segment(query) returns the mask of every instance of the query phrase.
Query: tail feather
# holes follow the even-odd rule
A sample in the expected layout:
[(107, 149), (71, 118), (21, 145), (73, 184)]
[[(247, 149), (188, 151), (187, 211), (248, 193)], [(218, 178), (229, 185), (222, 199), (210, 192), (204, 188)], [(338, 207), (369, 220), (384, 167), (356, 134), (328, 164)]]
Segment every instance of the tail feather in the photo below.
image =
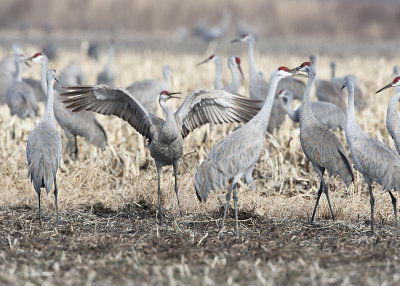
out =
[(28, 168), (28, 176), (30, 176), (32, 182), (37, 193), (40, 193), (41, 188), (43, 187), (45, 188), (47, 193), (51, 191), (53, 184), (54, 179), (55, 171), (50, 165), (46, 163), (44, 155), (43, 154), (37, 162), (31, 162)]
[(208, 161), (204, 161), (198, 168), (195, 177), (195, 187), (197, 198), (202, 202), (206, 202), (207, 199), (212, 189), (214, 191), (224, 187), (227, 183), (227, 178), (223, 175), (215, 164), (210, 160)]

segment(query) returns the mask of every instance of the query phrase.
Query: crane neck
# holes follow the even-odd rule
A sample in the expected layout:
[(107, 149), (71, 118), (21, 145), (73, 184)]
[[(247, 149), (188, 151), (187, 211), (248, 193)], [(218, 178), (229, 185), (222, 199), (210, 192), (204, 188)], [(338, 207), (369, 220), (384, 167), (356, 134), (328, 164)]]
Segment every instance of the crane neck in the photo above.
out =
[(48, 61), (45, 59), (43, 59), (40, 64), (41, 64), (41, 87), (44, 94), (47, 94), (47, 87), (46, 76), (48, 65)]
[(47, 88), (46, 86), (47, 91), (47, 95), (46, 106), (44, 114), (42, 118), (42, 119), (55, 124), (54, 117), (54, 104), (53, 106), (54, 98), (54, 92), (53, 88), (54, 82), (54, 78), (50, 78), (48, 79), (47, 80)]
[(255, 43), (254, 41), (250, 41), (249, 43), (248, 41), (249, 55), (249, 78), (250, 82), (254, 81), (256, 79), (257, 71), (255, 66), (254, 55), (254, 49)]
[(293, 99), (289, 97), (286, 102), (286, 110), (288, 115), (291, 120), (295, 122), (299, 122), (299, 109), (298, 109), (295, 111), (292, 106), (292, 101)]
[(331, 80), (334, 80), (335, 76), (335, 66), (333, 65), (331, 65)]
[(240, 84), (240, 79), (238, 73), (233, 64), (230, 60), (228, 63), (228, 66), (231, 72), (232, 79), (230, 84), (229, 85), (229, 90), (234, 90), (236, 93), (238, 89)]
[(218, 61), (215, 61), (216, 70), (215, 79), (215, 84), (214, 82), (215, 88), (216, 90), (220, 90), (223, 89), (224, 86), (222, 82), (222, 64), (221, 60), (216, 60)]
[(19, 59), (17, 55), (15, 60), (16, 68), (15, 79), (17, 82), (21, 82), (22, 80), (22, 67), (21, 65), (23, 64)]
[(111, 70), (113, 61), (114, 53), (114, 45), (111, 45), (109, 49), (108, 58), (106, 65), (106, 69), (109, 70)]
[(311, 89), (312, 85), (316, 76), (317, 75), (313, 72), (309, 74), (303, 98), (299, 117), (299, 121), (301, 125), (305, 124), (310, 121), (316, 121), (316, 120), (312, 112), (311, 99), (310, 101)]
[(346, 133), (348, 133), (348, 129), (355, 128), (359, 129), (359, 128), (356, 121), (354, 103), (354, 82), (349, 80), (350, 81), (347, 81), (348, 99), (347, 117), (346, 124)]
[(270, 78), (270, 84), (267, 97), (263, 105), (263, 106), (256, 116), (251, 120), (255, 123), (255, 125), (260, 127), (260, 131), (263, 135), (266, 132), (268, 125), (271, 112), (273, 105), (277, 87), (279, 82), (281, 78), (277, 76), (274, 71)]
[(389, 116), (397, 115), (398, 117), (397, 110), (397, 103), (399, 102), (400, 98), (400, 92), (396, 92), (396, 93), (391, 99), (388, 106), (387, 111), (387, 120)]

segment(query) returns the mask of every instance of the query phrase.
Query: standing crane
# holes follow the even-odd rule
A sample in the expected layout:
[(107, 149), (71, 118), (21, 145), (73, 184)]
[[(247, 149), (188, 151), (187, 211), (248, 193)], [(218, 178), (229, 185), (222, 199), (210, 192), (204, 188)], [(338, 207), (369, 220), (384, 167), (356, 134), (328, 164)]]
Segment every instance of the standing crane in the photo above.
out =
[(56, 78), (56, 71), (53, 69), (49, 69), (46, 76), (47, 86), (47, 99), (45, 111), (42, 118), (33, 131), (29, 135), (26, 149), (28, 168), (28, 174), (38, 195), (39, 217), (39, 221), (41, 224), (41, 203), (40, 198), (41, 192), (41, 188), (45, 188), (48, 195), (54, 185), (54, 191), (57, 220), (57, 224), (59, 223), (58, 204), (58, 192), (56, 175), (62, 154), (62, 143), (60, 135), (57, 130), (54, 119), (53, 100), (53, 85)]
[[(355, 91), (355, 106), (359, 112), (364, 109), (365, 109), (366, 105), (362, 92), (359, 86), (359, 84), (357, 79), (353, 74), (353, 78), (355, 79), (355, 88), (354, 93)], [(336, 68), (336, 64), (333, 60), (330, 64), (331, 68), (331, 82), (334, 84), (340, 89), (342, 85), (344, 80), (344, 77), (335, 77)]]
[(361, 130), (356, 121), (354, 105), (354, 78), (350, 75), (344, 78), (344, 83), (342, 88), (347, 87), (348, 93), (348, 103), (346, 127), (345, 131), (348, 144), (350, 148), (351, 154), (355, 167), (363, 176), (364, 180), (367, 184), (370, 197), (371, 217), (371, 233), (374, 234), (374, 207), (375, 203), (371, 183), (375, 182), (381, 185), (382, 189), (388, 191), (392, 201), (396, 225), (397, 229), (397, 219), (396, 200), (391, 191), (393, 189), (400, 190), (400, 158), (393, 150), (383, 143)]
[(15, 55), (15, 63), (17, 71), (13, 82), (6, 91), (6, 100), (11, 112), (11, 115), (17, 114), (19, 118), (24, 119), (29, 117), (34, 120), (38, 112), (38, 106), (33, 89), (29, 85), (22, 81), (22, 65), (25, 65), (26, 60), (24, 55)]
[(183, 103), (175, 113), (171, 112), (166, 104), (167, 100), (178, 97), (167, 91), (161, 91), (159, 98), (159, 103), (166, 116), (165, 121), (153, 114), (125, 89), (101, 85), (95, 86), (79, 86), (65, 87), (70, 91), (62, 94), (68, 98), (64, 101), (72, 111), (90, 110), (105, 115), (114, 115), (126, 121), (140, 133), (148, 139), (150, 154), (155, 161), (158, 178), (158, 217), (160, 224), (162, 220), (160, 180), (162, 166), (173, 165), (175, 180), (175, 191), (179, 209), (181, 214), (180, 202), (178, 195), (177, 177), (178, 165), (183, 153), (183, 139), (193, 130), (206, 123), (211, 123), (215, 124), (233, 122), (249, 121), (259, 110), (257, 106), (259, 102), (239, 96), (233, 95), (223, 91), (198, 90), (186, 97)]
[(168, 65), (163, 67), (163, 76), (164, 80), (163, 82), (153, 79), (148, 79), (137, 81), (132, 84), (126, 88), (128, 92), (141, 102), (144, 106), (152, 112), (156, 112), (157, 102), (157, 96), (160, 92), (164, 90), (168, 90), (169, 86), (169, 82), (172, 75), (172, 68)]
[(236, 235), (239, 236), (237, 209), (237, 204), (236, 185), (243, 176), (245, 183), (255, 189), (257, 187), (253, 184), (252, 173), (259, 156), (261, 152), (269, 119), (271, 112), (275, 95), (279, 80), (286, 77), (292, 76), (293, 72), (286, 67), (280, 67), (273, 72), (270, 78), (270, 87), (267, 98), (258, 114), (246, 124), (237, 129), (222, 140), (212, 149), (203, 163), (198, 168), (195, 177), (195, 187), (197, 196), (200, 201), (205, 202), (211, 190), (215, 191), (226, 186), (231, 179), (231, 185), (226, 196), (226, 200), (221, 231), (224, 227), (228, 207), (232, 191), (234, 201), (236, 225)]
[(394, 141), (397, 153), (400, 155), (400, 118), (397, 112), (396, 108), (398, 103), (400, 99), (400, 92), (397, 90), (400, 85), (400, 77), (398, 76), (394, 78), (394, 80), (376, 92), (377, 93), (378, 93), (386, 89), (391, 87), (395, 87), (396, 89), (396, 93), (391, 99), (387, 109), (386, 120), (386, 126)]
[(323, 178), (326, 168), (331, 176), (339, 175), (347, 187), (353, 182), (353, 175), (349, 161), (345, 150), (342, 144), (335, 134), (317, 121), (313, 114), (310, 98), (312, 84), (316, 74), (314, 66), (309, 62), (304, 62), (294, 70), (307, 72), (308, 78), (300, 112), (300, 140), (303, 151), (307, 158), (311, 161), (312, 165), (320, 178), (320, 185), (315, 206), (312, 214), (311, 223), (313, 222), (316, 210), (323, 190), (325, 193), (333, 221), (334, 216), (328, 193), (328, 188)]
[(214, 54), (210, 56), (210, 57), (203, 61), (198, 63), (197, 65), (200, 65), (209, 62), (214, 62), (216, 67), (216, 71), (215, 78), (214, 86), (215, 90), (222, 90), (224, 87), (224, 85), (222, 81), (222, 63), (221, 59), (218, 55)]
[[(317, 119), (319, 123), (330, 129), (335, 130), (338, 128), (341, 130), (345, 129), (346, 118), (346, 114), (340, 108), (335, 105), (328, 102), (319, 101), (311, 103), (313, 115)], [(292, 102), (294, 97), (293, 93), (289, 90), (284, 89), (280, 91), (279, 96), (282, 100), (286, 106), (286, 111), (290, 119), (295, 122), (299, 122), (300, 118), (300, 114), (301, 106), (294, 111), (292, 107)]]
[(114, 58), (115, 42), (113, 39), (110, 44), (109, 49), (108, 58), (103, 70), (98, 74), (97, 80), (97, 84), (104, 84), (112, 86), (114, 83), (115, 75), (112, 69), (113, 59)]
[[(339, 107), (345, 112), (346, 110), (346, 103), (339, 86), (336, 85), (330, 81), (324, 80), (318, 79), (320, 78), (315, 78), (316, 97), (317, 97), (319, 101), (323, 101), (332, 103)], [(314, 55), (310, 55), (310, 60), (313, 66), (316, 67), (316, 58)]]
[[(74, 113), (67, 109), (62, 102), (58, 92), (54, 90), (54, 109), (55, 117), (57, 121), (63, 129), (67, 137), (70, 154), (75, 154), (76, 157), (78, 153), (77, 136), (82, 136), (90, 143), (102, 149), (106, 147), (107, 143), (107, 136), (104, 129), (91, 112), (85, 111)], [(37, 63), (41, 64), (41, 81), (43, 92), (47, 95), (46, 74), (48, 66), (48, 59), (46, 55), (41, 53), (37, 53), (29, 59)]]

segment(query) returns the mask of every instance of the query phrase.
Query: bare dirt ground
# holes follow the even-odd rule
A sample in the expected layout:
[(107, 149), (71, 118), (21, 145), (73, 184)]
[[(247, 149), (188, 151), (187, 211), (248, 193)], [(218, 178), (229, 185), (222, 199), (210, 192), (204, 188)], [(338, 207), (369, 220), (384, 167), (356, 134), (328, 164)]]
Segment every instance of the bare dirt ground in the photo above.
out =
[(234, 217), (228, 217), (228, 226), (223, 240), (217, 239), (222, 210), (206, 215), (175, 217), (167, 212), (163, 225), (158, 225), (155, 216), (155, 206), (142, 201), (135, 205), (126, 205), (114, 211), (99, 204), (73, 211), (62, 211), (62, 223), (57, 227), (52, 213), (45, 212), (43, 226), (38, 225), (36, 210), (30, 206), (4, 207), (0, 209), (1, 238), (0, 247), (0, 284), (18, 285), (22, 283), (32, 285), (92, 285), (130, 284), (215, 285), (225, 284), (236, 285), (345, 285), (376, 284), (395, 285), (400, 282), (400, 241), (393, 236), (391, 227), (378, 223), (377, 236), (368, 236), (368, 224), (363, 218), (353, 224), (343, 221), (334, 222), (321, 220), (312, 225), (303, 220), (293, 219), (267, 219), (252, 212), (241, 211), (239, 215), (241, 237), (236, 239), (233, 233)]
[[(108, 145), (105, 151), (98, 150), (79, 137), (80, 154), (75, 160), (68, 155), (65, 138), (62, 164), (57, 175), (59, 189), (60, 225), (56, 225), (52, 194), (42, 196), (43, 224), (39, 225), (37, 218), (37, 196), (27, 176), (25, 148), (28, 134), (36, 125), (28, 119), (21, 122), (11, 117), (7, 106), (0, 106), (0, 170), (1, 176), (0, 197), (0, 285), (162, 285), (166, 284), (177, 285), (361, 285), (398, 285), (400, 281), (400, 243), (394, 232), (393, 212), (389, 196), (374, 185), (376, 226), (376, 234), (370, 237), (369, 198), (361, 175), (354, 168), (355, 182), (348, 190), (338, 178), (328, 179), (331, 201), (337, 221), (331, 222), (326, 199), (322, 197), (313, 226), (307, 223), (313, 207), (319, 179), (301, 151), (298, 126), (287, 120), (278, 132), (267, 136), (254, 175), (257, 191), (253, 191), (243, 185), (238, 188), (240, 229), (241, 237), (235, 239), (233, 214), (230, 209), (223, 241), (218, 238), (226, 190), (211, 194), (206, 204), (200, 204), (195, 197), (193, 179), (197, 168), (212, 146), (232, 130), (233, 126), (216, 127), (209, 146), (200, 144), (207, 127), (199, 128), (185, 139), (183, 162), (180, 167), (179, 186), (183, 217), (178, 215), (171, 167), (163, 170), (161, 188), (163, 193), (164, 223), (158, 226), (156, 218), (157, 189), (155, 165), (144, 146), (144, 140), (127, 124), (118, 118), (98, 116), (108, 135)], [(178, 56), (165, 52), (121, 51), (115, 56), (116, 86), (126, 86), (137, 80), (147, 78), (161, 78), (161, 67), (170, 63), (174, 72), (171, 91), (180, 91), (187, 94), (199, 87), (212, 88), (215, 67), (211, 64), (198, 69), (195, 64), (209, 55), (188, 53)], [(393, 92), (375, 96), (374, 91), (393, 79), (392, 68), (400, 59), (375, 56), (362, 57), (354, 55), (337, 58), (338, 75), (352, 73), (358, 75), (368, 108), (356, 116), (360, 127), (392, 147), (393, 142), (387, 132), (384, 123), (387, 105)], [(99, 62), (92, 61), (79, 51), (61, 50), (59, 58), (49, 65), (60, 71), (71, 62), (80, 62), (88, 83), (93, 83), (106, 60), (104, 55)], [(267, 75), (282, 64), (293, 68), (308, 58), (292, 54), (256, 53), (257, 65)], [(320, 78), (329, 78), (329, 62), (333, 57), (322, 53), (318, 55), (317, 67)], [(23, 74), (28, 77), (39, 78), (39, 66), (34, 66)], [(247, 75), (247, 48), (241, 46), (242, 67)], [(248, 83), (246, 79), (240, 90), (240, 94), (248, 94)], [(38, 50), (28, 45), (26, 51), (29, 56)], [(338, 136), (346, 146), (344, 132), (337, 131)], [(230, 77), (224, 65), (224, 80), (229, 81)], [(15, 140), (9, 134), (17, 126)], [(171, 102), (171, 108), (176, 108), (180, 102)], [(3, 49), (0, 54), (5, 55), (9, 50)]]

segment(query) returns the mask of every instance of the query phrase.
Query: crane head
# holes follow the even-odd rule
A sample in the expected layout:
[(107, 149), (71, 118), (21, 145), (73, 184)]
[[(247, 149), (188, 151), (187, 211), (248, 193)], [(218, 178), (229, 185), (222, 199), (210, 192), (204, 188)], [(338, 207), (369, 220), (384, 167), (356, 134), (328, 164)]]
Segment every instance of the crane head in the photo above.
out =
[(293, 69), (294, 73), (298, 75), (302, 75), (303, 74), (298, 74), (299, 71), (306, 72), (309, 77), (311, 73), (315, 74), (315, 70), (312, 63), (307, 61), (308, 62), (304, 62), (299, 66)]
[(294, 75), (296, 71), (294, 69), (290, 69), (285, 66), (281, 66), (275, 71), (275, 75), (281, 78), (285, 78)]
[(197, 66), (208, 62), (215, 62), (219, 61), (219, 57), (217, 55), (213, 54), (212, 55), (203, 61), (198, 63)]
[(18, 56), (17, 54), (15, 59), (18, 64), (21, 63), (23, 63), (30, 67), (30, 64), (29, 64), (27, 59), (24, 54), (19, 54)]
[(169, 92), (165, 90), (160, 93), (159, 101), (164, 101), (164, 102), (172, 98), (179, 98), (180, 100), (180, 97), (176, 96), (172, 96), (175, 94), (181, 94), (181, 92)]
[(382, 88), (375, 92), (378, 93), (388, 88), (393, 87), (400, 86), (400, 76), (396, 76), (398, 77), (395, 77), (393, 81), (389, 83)]
[(242, 60), (238, 57), (236, 57), (234, 58), (238, 69), (242, 77), (242, 79), (244, 79), (244, 75), (240, 65), (241, 61)]
[(255, 38), (250, 34), (243, 34), (241, 38), (239, 38), (231, 40), (231, 43), (240, 42), (245, 42), (249, 43), (251, 42), (255, 42)]
[(54, 69), (48, 69), (46, 76), (47, 81), (49, 81), (53, 79), (57, 81), (58, 83), (58, 80), (56, 76), (56, 70)]
[(293, 99), (293, 94), (290, 90), (284, 89), (283, 89), (279, 91), (278, 96), (286, 105), (287, 102), (291, 102)]
[(344, 77), (344, 82), (341, 88), (342, 89), (346, 88), (344, 87), (354, 86), (355, 79), (353, 75), (348, 75)]
[(29, 60), (30, 60), (37, 63), (41, 63), (47, 58), (44, 54), (40, 53), (36, 53), (31, 57), (26, 59)]

